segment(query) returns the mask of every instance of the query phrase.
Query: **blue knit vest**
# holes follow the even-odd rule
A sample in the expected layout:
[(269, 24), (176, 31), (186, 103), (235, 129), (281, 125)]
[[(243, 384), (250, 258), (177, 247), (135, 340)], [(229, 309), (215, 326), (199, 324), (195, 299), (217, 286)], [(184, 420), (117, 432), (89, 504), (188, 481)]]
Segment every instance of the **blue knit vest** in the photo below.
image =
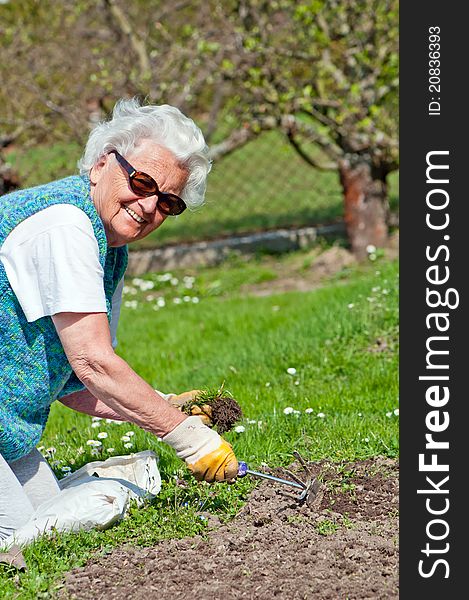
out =
[[(0, 454), (9, 462), (28, 454), (40, 440), (49, 414), (51, 402), (84, 387), (75, 375), (67, 359), (51, 318), (43, 317), (33, 322), (28, 322), (10, 285), (2, 262), (0, 260)], [(99, 248), (99, 259), (104, 271), (104, 286), (108, 319), (111, 318), (112, 296), (127, 267), (127, 247), (108, 248), (103, 224), (95, 208), (90, 195), (90, 183), (88, 177), (72, 176), (52, 183), (14, 192), (0, 197), (0, 247), (11, 231), (25, 219), (45, 208), (57, 204), (73, 205), (83, 210), (90, 219)]]

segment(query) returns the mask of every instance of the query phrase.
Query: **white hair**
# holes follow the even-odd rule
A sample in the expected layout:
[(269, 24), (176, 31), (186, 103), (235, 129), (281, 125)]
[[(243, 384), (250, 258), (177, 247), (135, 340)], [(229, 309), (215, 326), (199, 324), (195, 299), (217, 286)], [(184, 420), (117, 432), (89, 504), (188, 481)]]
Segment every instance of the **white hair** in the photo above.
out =
[(141, 106), (138, 99), (120, 99), (114, 107), (111, 119), (97, 124), (90, 133), (82, 158), (77, 162), (81, 174), (88, 174), (101, 157), (114, 149), (124, 156), (131, 154), (143, 140), (150, 140), (172, 152), (181, 165), (188, 170), (188, 178), (181, 196), (189, 208), (195, 208), (203, 204), (206, 187), (206, 179), (211, 167), (207, 146), (200, 128), (177, 108), (169, 105), (153, 105)]

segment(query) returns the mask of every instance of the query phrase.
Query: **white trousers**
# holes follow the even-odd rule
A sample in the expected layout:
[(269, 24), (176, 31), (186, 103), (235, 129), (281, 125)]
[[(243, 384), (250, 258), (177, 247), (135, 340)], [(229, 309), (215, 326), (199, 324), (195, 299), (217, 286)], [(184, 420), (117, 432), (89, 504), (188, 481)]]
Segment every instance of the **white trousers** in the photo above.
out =
[(46, 461), (36, 448), (27, 455), (8, 464), (0, 454), (0, 542), (8, 537), (20, 527), (27, 522), (37, 507), (44, 501), (59, 493), (60, 489), (56, 477)]

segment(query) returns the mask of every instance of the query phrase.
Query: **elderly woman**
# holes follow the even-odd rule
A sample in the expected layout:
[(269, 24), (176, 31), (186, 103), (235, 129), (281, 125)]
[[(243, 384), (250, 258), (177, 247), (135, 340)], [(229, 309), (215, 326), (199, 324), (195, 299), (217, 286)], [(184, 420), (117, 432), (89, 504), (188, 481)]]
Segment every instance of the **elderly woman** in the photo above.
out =
[(46, 425), (51, 403), (55, 400), (86, 414), (132, 422), (163, 439), (186, 463), (197, 479), (211, 482), (235, 479), (238, 465), (230, 445), (196, 416), (187, 417), (135, 373), (127, 363), (114, 352), (115, 338), (127, 256), (126, 244), (143, 238), (160, 226), (168, 216), (181, 214), (186, 208), (200, 205), (203, 201), (210, 164), (203, 135), (193, 121), (171, 106), (140, 106), (136, 100), (122, 100), (115, 107), (111, 120), (97, 125), (90, 135), (80, 166), (81, 174), (0, 197), (0, 538), (6, 538), (26, 521), (41, 502), (60, 492), (55, 476), (36, 448)]

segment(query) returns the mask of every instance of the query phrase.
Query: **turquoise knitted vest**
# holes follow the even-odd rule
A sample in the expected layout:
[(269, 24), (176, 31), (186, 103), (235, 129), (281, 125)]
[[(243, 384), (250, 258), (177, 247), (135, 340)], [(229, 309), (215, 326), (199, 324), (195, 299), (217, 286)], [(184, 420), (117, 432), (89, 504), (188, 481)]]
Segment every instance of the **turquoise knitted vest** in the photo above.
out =
[[(0, 452), (7, 461), (13, 461), (29, 453), (40, 440), (48, 418), (51, 402), (84, 387), (73, 372), (64, 352), (51, 318), (46, 316), (29, 324), (10, 285), (2, 262), (0, 260)], [(104, 286), (108, 317), (110, 321), (112, 296), (127, 267), (127, 247), (108, 248), (103, 224), (95, 208), (90, 195), (90, 183), (87, 177), (73, 176), (52, 183), (11, 193), (0, 197), (0, 247), (10, 232), (25, 219), (45, 208), (57, 204), (71, 204), (83, 210), (91, 221), (99, 250), (99, 259), (104, 271)]]

